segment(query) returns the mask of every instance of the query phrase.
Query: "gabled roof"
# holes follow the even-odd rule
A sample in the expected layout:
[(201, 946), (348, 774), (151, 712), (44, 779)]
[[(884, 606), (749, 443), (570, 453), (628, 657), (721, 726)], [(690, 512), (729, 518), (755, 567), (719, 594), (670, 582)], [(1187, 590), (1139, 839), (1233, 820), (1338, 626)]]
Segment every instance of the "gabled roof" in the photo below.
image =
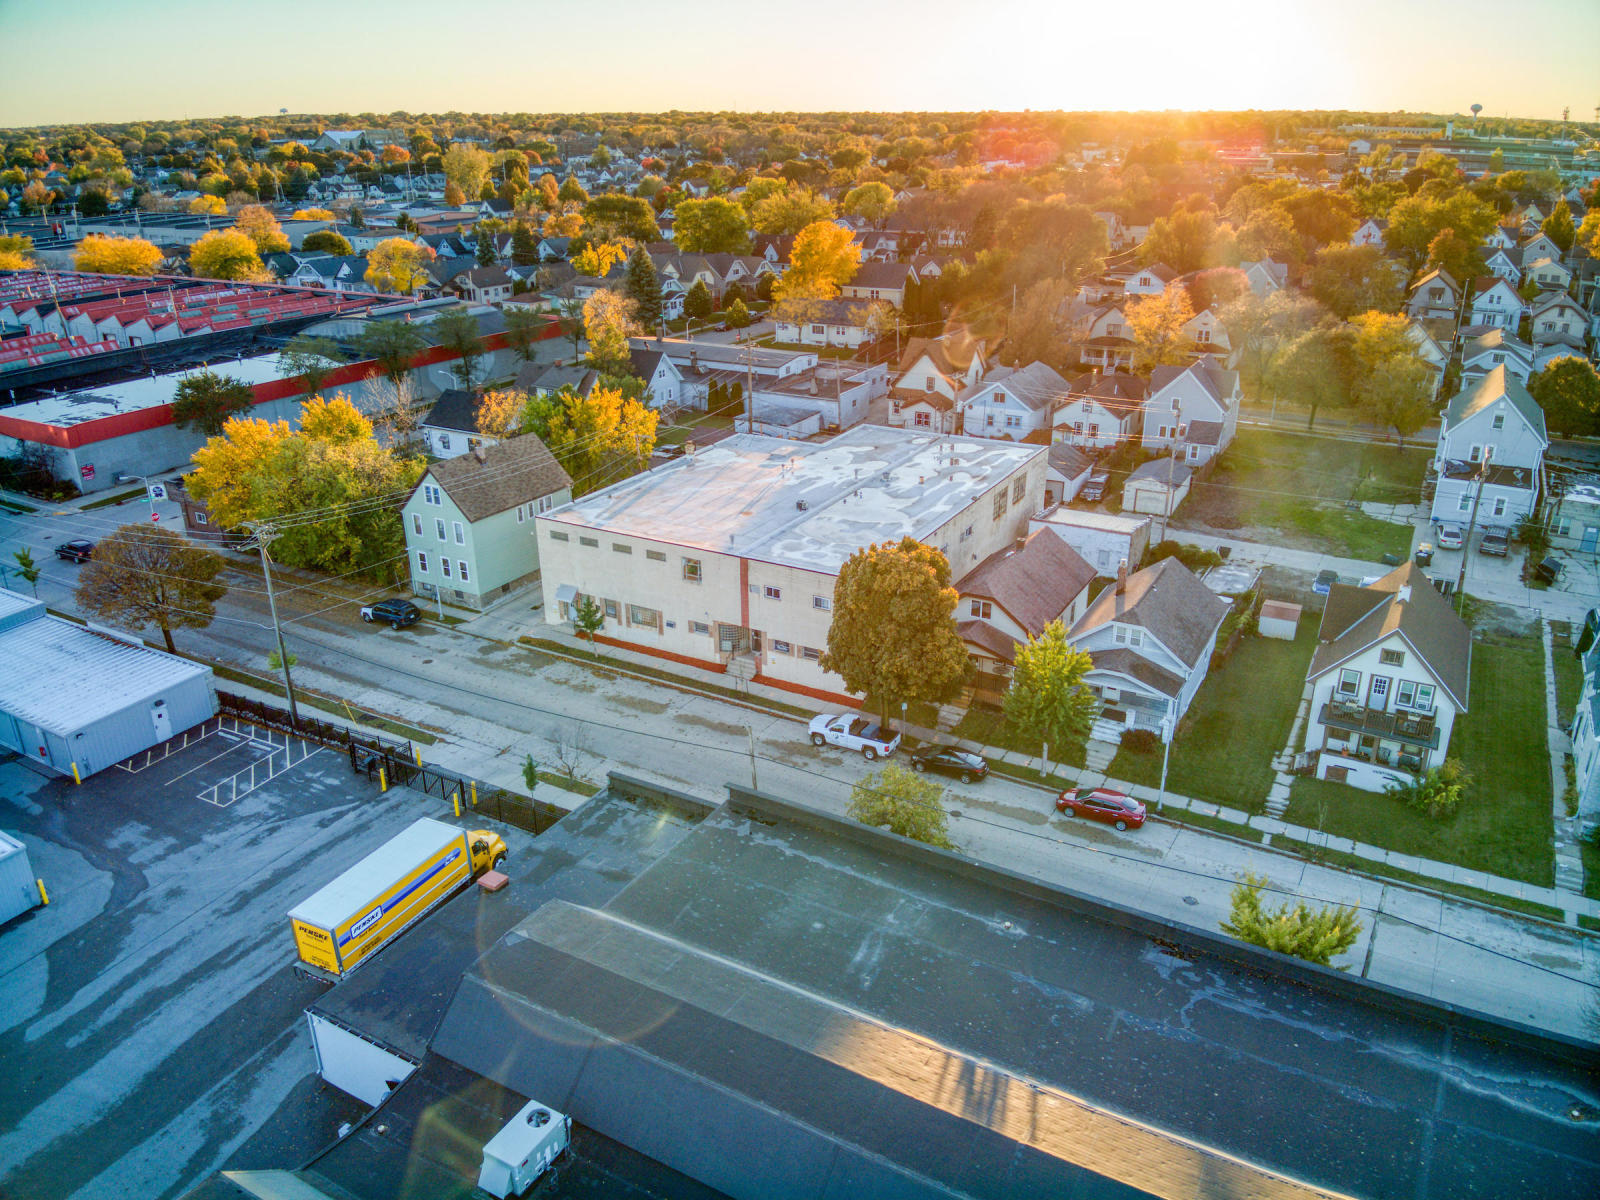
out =
[(1507, 373), (1503, 363), (1493, 367), (1481, 380), (1457, 393), (1448, 404), (1446, 411), (1447, 429), (1452, 428), (1503, 398), (1507, 400), (1542, 441), (1548, 442), (1544, 413), (1538, 403), (1518, 380)]
[(1195, 420), (1188, 423), (1185, 441), (1190, 444), (1205, 446), (1220, 446), (1224, 423), (1212, 421)]
[(912, 273), (909, 264), (898, 262), (866, 261), (859, 264), (854, 276), (847, 282), (846, 286), (863, 288), (902, 289), (908, 284)]
[(935, 339), (913, 338), (908, 341), (897, 368), (897, 373), (902, 375), (913, 367), (923, 355), (927, 355), (936, 368), (948, 376), (958, 375), (969, 367), (974, 357), (981, 356), (982, 350), (980, 343), (969, 337), (952, 338), (947, 336)]
[(423, 426), (474, 433), (478, 432), (477, 419), (480, 398), (472, 392), (464, 389), (447, 389), (441, 393), (422, 422)]
[(1164, 284), (1168, 283), (1177, 277), (1178, 273), (1164, 263), (1158, 262), (1129, 273), (1129, 278), (1144, 274), (1152, 275)]
[(1030, 636), (1038, 636), (1094, 579), (1096, 570), (1059, 536), (1043, 528), (1031, 535), (1020, 549), (1006, 548), (986, 558), (954, 586), (960, 595), (990, 599), (1014, 619)]
[(1179, 488), (1190, 479), (1192, 471), (1187, 465), (1168, 456), (1146, 461), (1131, 472), (1126, 479), (1127, 484), (1149, 480), (1166, 486), (1169, 482), (1173, 488)]
[(1137, 410), (1144, 404), (1150, 392), (1149, 381), (1140, 376), (1128, 373), (1109, 372), (1080, 375), (1071, 382), (1072, 398), (1086, 397), (1091, 398), (1111, 412), (1123, 415)]
[(1501, 327), (1496, 326), (1488, 329), (1467, 342), (1463, 349), (1463, 361), (1469, 360), (1483, 354), (1498, 351), (1516, 355), (1526, 358), (1531, 358), (1532, 348)]
[(1185, 375), (1192, 375), (1201, 386), (1225, 411), (1230, 407), (1238, 382), (1238, 373), (1219, 368), (1209, 361), (1203, 361), (1181, 366), (1167, 365), (1157, 366), (1151, 373), (1150, 396), (1156, 396)]
[(1434, 269), (1421, 277), (1411, 289), (1413, 296), (1425, 285), (1434, 282), (1438, 282), (1448, 287), (1452, 292), (1459, 293), (1460, 286), (1449, 273), (1441, 269)]
[(1392, 634), (1399, 633), (1449, 694), (1459, 710), (1466, 712), (1470, 680), (1471, 632), (1419, 567), (1408, 561), (1366, 588), (1335, 583), (1330, 590), (1318, 636), (1319, 642), (1306, 678), (1312, 681)]
[(1209, 590), (1194, 573), (1175, 558), (1166, 558), (1127, 577), (1125, 584), (1106, 587), (1072, 630), (1072, 639), (1077, 639), (1102, 626), (1113, 623), (1140, 625), (1192, 669), (1211, 648), (1217, 630), (1229, 610), (1229, 603)]
[(1033, 362), (1022, 368), (996, 370), (971, 389), (971, 394), (997, 386), (1002, 387), (1032, 411), (1048, 411), (1057, 401), (1065, 398), (1071, 389), (1066, 380), (1048, 365), (1041, 362)]
[(1092, 469), (1094, 460), (1077, 448), (1065, 442), (1051, 443), (1047, 457), (1048, 468), (1068, 480), (1074, 479)]
[(586, 396), (599, 379), (597, 372), (580, 364), (568, 365), (547, 365), (536, 363), (527, 363), (520, 369), (516, 381), (518, 387), (541, 391), (554, 392), (569, 386), (581, 396)]
[[(629, 353), (633, 374), (638, 378), (647, 382), (654, 376), (661, 362), (665, 361), (671, 366), (671, 359), (664, 351), (630, 346)], [(672, 366), (673, 373), (678, 374), (675, 366)]]
[(432, 464), (423, 478), (433, 479), (461, 510), (469, 521), (479, 520), (570, 486), (571, 479), (536, 434), (526, 433), (473, 452)]

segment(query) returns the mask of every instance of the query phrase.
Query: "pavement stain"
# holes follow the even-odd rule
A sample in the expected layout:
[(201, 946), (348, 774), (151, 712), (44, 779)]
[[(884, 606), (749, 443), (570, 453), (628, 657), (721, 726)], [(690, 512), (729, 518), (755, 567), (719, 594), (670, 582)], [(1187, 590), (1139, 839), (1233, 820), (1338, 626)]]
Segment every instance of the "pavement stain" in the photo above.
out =
[[(1030, 825), (1042, 826), (1049, 824), (1049, 813), (1012, 804), (1007, 804), (987, 801), (970, 793), (948, 793), (959, 799), (965, 808), (979, 810), (991, 815), (1004, 817)], [(951, 815), (957, 815), (953, 809)]]
[(665, 712), (671, 707), (667, 702), (652, 700), (642, 697), (622, 695), (615, 695), (610, 698), (614, 706), (645, 713), (658, 714)]
[[(694, 725), (715, 732), (730, 736), (744, 735), (746, 731), (743, 725), (720, 721), (690, 713), (683, 713), (677, 718), (680, 723)], [(668, 706), (663, 705), (663, 710)]]

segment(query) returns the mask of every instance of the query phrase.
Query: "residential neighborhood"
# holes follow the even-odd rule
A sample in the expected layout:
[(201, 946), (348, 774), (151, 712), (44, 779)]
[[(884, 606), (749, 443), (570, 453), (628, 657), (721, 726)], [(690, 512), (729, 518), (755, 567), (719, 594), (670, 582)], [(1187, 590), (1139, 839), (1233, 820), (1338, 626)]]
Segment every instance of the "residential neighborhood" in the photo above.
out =
[[(1434, 3), (1407, 3), (1486, 91), (1425, 90), (1449, 111), (1279, 109), (1265, 79), (1167, 104), (1146, 72), (1078, 32), (1110, 21), (1018, 0), (1003, 16), (1114, 61), (1102, 102), (1073, 112), (1028, 81), (1060, 72), (1031, 47), (1013, 48), (1017, 109), (981, 80), (970, 112), (845, 111), (799, 75), (794, 14), (742, 13), (708, 111), (574, 111), (626, 81), (553, 84), (582, 37), (564, 11), (480, 24), (476, 90), (421, 78), (475, 19), (342, 13), (404, 78), (380, 93), (355, 68), (282, 64), (271, 81), (244, 55), (237, 106), (136, 85), (0, 102), (0, 591), (0, 1196), (345, 1199), (454, 1196), (1592, 1196), (1600, 1193), (1600, 155), (1600, 127), (1578, 103), (1593, 75), (1551, 52), (1569, 109)], [(677, 28), (640, 47), (589, 40), (666, 101), (707, 43)], [(932, 34), (866, 5), (832, 65), (872, 79), (891, 35), (932, 55)], [(1304, 57), (1355, 103), (1397, 98), (1334, 60), (1332, 17), (1306, 13)], [(63, 19), (2, 15), (27, 80)], [(415, 97), (412, 111), (339, 110), (384, 95)], [(106, 12), (107, 37), (148, 38), (127, 13)], [(1595, 22), (1574, 12), (1553, 41), (1580, 44)], [(196, 28), (259, 35), (220, 10)]]

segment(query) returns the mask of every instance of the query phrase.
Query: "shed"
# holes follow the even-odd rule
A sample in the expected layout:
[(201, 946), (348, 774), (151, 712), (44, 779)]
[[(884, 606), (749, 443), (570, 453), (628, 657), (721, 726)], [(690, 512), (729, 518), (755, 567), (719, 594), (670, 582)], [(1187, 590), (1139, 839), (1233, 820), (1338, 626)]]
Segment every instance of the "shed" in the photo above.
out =
[(1301, 605), (1277, 600), (1269, 600), (1262, 603), (1258, 624), (1260, 636), (1292, 641), (1296, 636), (1298, 623), (1302, 609)]
[(42, 602), (0, 588), (0, 662), (6, 663), (6, 684), (0, 691), (0, 745), (64, 775), (88, 776), (177, 735), (216, 714), (217, 706), (212, 669), (166, 653), (110, 636), (47, 614)]
[(26, 848), (22, 842), (13, 836), (0, 831), (0, 925), (41, 904), (42, 900)]
[(1124, 512), (1143, 513), (1171, 516), (1189, 492), (1193, 473), (1187, 465), (1163, 458), (1150, 461), (1135, 469), (1128, 477), (1124, 486), (1122, 505)]

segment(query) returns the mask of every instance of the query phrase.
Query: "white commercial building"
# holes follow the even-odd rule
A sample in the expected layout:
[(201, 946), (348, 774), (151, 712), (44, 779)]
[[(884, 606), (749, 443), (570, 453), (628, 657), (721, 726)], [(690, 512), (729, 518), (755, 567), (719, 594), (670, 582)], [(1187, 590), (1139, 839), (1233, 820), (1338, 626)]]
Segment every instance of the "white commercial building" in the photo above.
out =
[(544, 514), (536, 522), (547, 621), (571, 621), (580, 596), (593, 597), (606, 616), (600, 639), (810, 693), (847, 698), (842, 680), (819, 666), (831, 621), (835, 580), (843, 563), (862, 546), (910, 537), (938, 548), (949, 558), (952, 582), (1027, 531), (1028, 518), (1042, 507), (1047, 448), (862, 425), (820, 444), (742, 433)]

